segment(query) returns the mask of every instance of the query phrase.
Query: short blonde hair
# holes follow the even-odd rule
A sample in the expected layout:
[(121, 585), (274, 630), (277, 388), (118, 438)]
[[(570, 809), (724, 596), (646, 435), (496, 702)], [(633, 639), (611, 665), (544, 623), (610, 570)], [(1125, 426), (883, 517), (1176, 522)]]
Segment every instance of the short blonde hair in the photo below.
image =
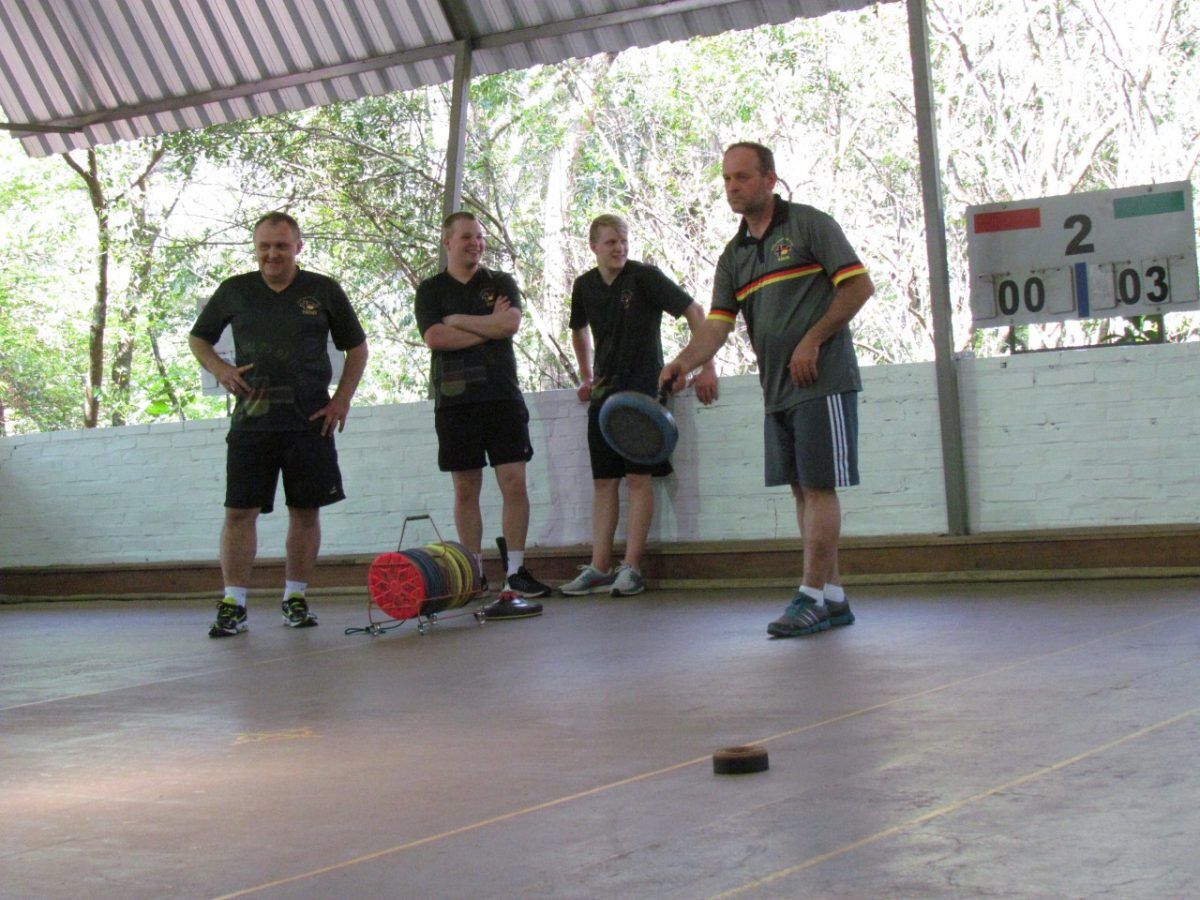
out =
[(477, 217), (472, 212), (460, 210), (450, 214), (444, 220), (442, 224), (442, 235), (443, 239), (449, 238), (453, 231), (456, 222), (461, 221), (467, 221), (478, 222)]
[(589, 244), (595, 244), (601, 228), (611, 228), (617, 231), (624, 236), (628, 236), (628, 226), (626, 221), (620, 216), (613, 214), (602, 214), (594, 219), (590, 225), (589, 234)]

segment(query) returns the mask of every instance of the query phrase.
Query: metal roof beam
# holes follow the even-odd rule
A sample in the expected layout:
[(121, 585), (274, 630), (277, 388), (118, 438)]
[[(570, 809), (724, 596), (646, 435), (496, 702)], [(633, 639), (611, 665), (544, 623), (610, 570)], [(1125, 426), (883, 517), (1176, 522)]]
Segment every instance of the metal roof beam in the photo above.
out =
[(552, 37), (556, 37), (608, 27), (627, 25), (672, 15), (677, 15), (729, 5), (729, 0), (664, 0), (660, 3), (617, 11), (564, 20), (492, 35), (479, 36), (474, 42), (477, 49), (497, 48)]
[(53, 121), (25, 128), (29, 132), (39, 131), (76, 132), (93, 125), (103, 124), (217, 103), (300, 86), (307, 84), (435, 59), (453, 56), (458, 42), (433, 45), (307, 71), (264, 79), (252, 83), (165, 99), (143, 104)]
[(0, 130), (16, 132), (18, 137), (22, 134), (49, 133), (74, 133), (81, 130), (79, 126), (55, 125), (40, 123), (22, 123), (0, 122)]
[[(260, 80), (251, 83), (162, 99), (146, 103), (38, 123), (11, 123), (5, 128), (19, 135), (42, 132), (71, 133), (93, 126), (235, 100), (337, 78), (353, 76), (428, 60), (455, 57), (461, 41), (456, 40)], [(470, 40), (473, 50), (495, 49), (523, 43), (609, 27), (619, 26), (728, 5), (728, 0), (664, 0), (652, 5), (576, 18), (485, 36), (463, 35), (462, 39)], [(466, 29), (462, 18), (444, 1), (438, 4), (452, 32)]]
[(441, 13), (446, 26), (457, 40), (469, 40), (473, 37), (460, 7), (451, 0), (437, 0), (436, 6)]

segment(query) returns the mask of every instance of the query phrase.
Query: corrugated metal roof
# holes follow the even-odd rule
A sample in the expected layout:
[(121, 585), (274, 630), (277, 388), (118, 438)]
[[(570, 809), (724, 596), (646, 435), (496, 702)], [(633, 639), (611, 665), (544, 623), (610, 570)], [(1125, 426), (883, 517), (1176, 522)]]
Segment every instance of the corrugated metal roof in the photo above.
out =
[(451, 81), (456, 50), (462, 41), (470, 42), (473, 73), (485, 74), (820, 15), (836, 10), (854, 10), (888, 0), (495, 0), (45, 0), (0, 0), (0, 107), (30, 156), (41, 156), (85, 146), (220, 123)]

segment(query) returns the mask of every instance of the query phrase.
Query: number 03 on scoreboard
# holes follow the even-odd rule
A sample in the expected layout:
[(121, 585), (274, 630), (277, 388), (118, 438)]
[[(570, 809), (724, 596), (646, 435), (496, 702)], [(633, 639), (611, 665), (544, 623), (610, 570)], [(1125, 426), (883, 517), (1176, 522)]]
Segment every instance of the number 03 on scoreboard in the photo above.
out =
[(1191, 184), (1182, 182), (967, 207), (971, 311), (976, 328), (1200, 309)]

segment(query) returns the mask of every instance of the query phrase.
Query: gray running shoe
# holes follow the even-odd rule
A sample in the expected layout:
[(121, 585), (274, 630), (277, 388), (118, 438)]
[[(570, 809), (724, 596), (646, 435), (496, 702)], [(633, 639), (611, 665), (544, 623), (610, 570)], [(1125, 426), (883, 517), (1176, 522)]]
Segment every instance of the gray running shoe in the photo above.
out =
[(617, 576), (614, 571), (604, 572), (588, 564), (579, 567), (580, 574), (574, 579), (562, 585), (559, 589), (564, 596), (580, 596), (595, 593), (609, 592)]
[(833, 627), (852, 625), (855, 621), (855, 615), (851, 610), (848, 600), (840, 601), (833, 601), (827, 598), (825, 602), (829, 615), (829, 624)]
[(645, 588), (644, 581), (640, 573), (632, 567), (623, 563), (618, 567), (611, 591), (611, 595), (615, 597), (630, 596), (642, 593)]
[(787, 638), (806, 635), (830, 629), (830, 610), (824, 605), (818, 606), (812, 598), (805, 594), (798, 592), (781, 616), (769, 624), (767, 629), (770, 636)]

